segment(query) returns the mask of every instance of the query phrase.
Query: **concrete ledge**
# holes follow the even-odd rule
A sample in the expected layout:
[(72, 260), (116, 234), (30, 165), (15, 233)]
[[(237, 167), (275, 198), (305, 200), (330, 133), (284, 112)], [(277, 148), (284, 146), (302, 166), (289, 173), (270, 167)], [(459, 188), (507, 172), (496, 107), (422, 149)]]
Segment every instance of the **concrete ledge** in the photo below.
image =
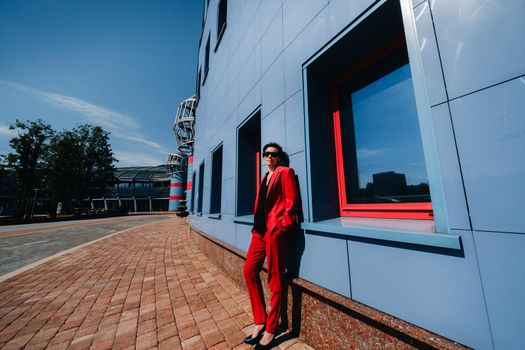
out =
[(308, 231), (324, 232), (347, 236), (387, 241), (397, 242), (456, 250), (462, 250), (461, 240), (460, 235), (433, 233), (433, 222), (426, 223), (413, 220), (375, 219), (345, 218), (336, 218), (312, 223), (305, 222), (301, 224), (301, 228)]
[(245, 215), (243, 216), (237, 216), (233, 217), (233, 221), (236, 223), (239, 223), (249, 225), (253, 225), (254, 223), (254, 216), (252, 215)]
[[(287, 293), (287, 316), (280, 322), (286, 327), (317, 349), (348, 349), (352, 348), (367, 349), (378, 348), (378, 344), (390, 349), (405, 349), (409, 348), (430, 349), (469, 349), (462, 345), (387, 314), (350, 299), (300, 278), (291, 278)], [(242, 272), (244, 265), (246, 253), (226, 243), (216, 239), (190, 226), (190, 239), (236, 283), (244, 289), (245, 284)], [(266, 283), (262, 284), (268, 301), (269, 292)], [(267, 270), (263, 267), (262, 278), (267, 279)]]

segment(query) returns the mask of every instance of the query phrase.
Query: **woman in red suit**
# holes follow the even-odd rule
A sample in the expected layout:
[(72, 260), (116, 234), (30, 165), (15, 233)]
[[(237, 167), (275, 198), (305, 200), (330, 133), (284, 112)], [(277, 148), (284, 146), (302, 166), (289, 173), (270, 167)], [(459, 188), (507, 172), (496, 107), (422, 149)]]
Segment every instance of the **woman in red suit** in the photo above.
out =
[[(282, 308), (285, 284), (283, 278), (286, 258), (285, 254), (289, 230), (296, 224), (296, 217), (298, 202), (297, 186), (293, 169), (280, 164), (284, 154), (281, 146), (273, 142), (266, 144), (263, 148), (263, 155), (268, 171), (263, 178), (257, 192), (254, 208), (254, 226), (252, 230), (252, 237), (247, 256), (243, 273), (247, 286), (255, 325), (252, 333), (244, 341), (249, 344), (256, 344), (255, 349), (270, 349), (278, 326)], [(268, 285), (271, 292), (270, 309), (267, 314), (260, 276), (265, 257), (267, 258), (268, 278)]]

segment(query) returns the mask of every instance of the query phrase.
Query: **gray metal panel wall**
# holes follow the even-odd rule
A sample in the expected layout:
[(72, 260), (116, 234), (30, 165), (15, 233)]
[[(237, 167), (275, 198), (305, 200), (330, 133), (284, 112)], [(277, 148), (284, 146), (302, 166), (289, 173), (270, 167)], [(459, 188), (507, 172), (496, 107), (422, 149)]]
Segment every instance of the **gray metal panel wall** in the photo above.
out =
[[(525, 147), (524, 101), (525, 47), (521, 42), (525, 31), (525, 2), (496, 0), (491, 2), (442, 0), (430, 1), (412, 0), (418, 43), (431, 110), (448, 218), (452, 232), (461, 235), (463, 244), (462, 257), (417, 247), (307, 233), (300, 274), (304, 278), (466, 345), (481, 349), (520, 349), (525, 347), (523, 314), (525, 310), (523, 268), (525, 222), (520, 199), (525, 198), (523, 151)], [(224, 141), (223, 195), (221, 220), (207, 218), (210, 173), (205, 174), (203, 217), (191, 216), (191, 224), (202, 231), (246, 251), (250, 238), (250, 225), (235, 224), (236, 127), (260, 104), (262, 115), (262, 144), (270, 140), (280, 141), (291, 154), (291, 165), (299, 176), (306, 220), (310, 220), (307, 205), (307, 182), (310, 178), (306, 164), (306, 137), (311, 130), (304, 130), (302, 64), (376, 1), (318, 0), (272, 0), (252, 1), (228, 0), (227, 28), (216, 51), (216, 0), (211, 0), (199, 53), (201, 66), (207, 37), (211, 33), (210, 71), (202, 88), (197, 114), (195, 165), (204, 160), (209, 164), (212, 149)], [(320, 257), (331, 257), (319, 264)]]

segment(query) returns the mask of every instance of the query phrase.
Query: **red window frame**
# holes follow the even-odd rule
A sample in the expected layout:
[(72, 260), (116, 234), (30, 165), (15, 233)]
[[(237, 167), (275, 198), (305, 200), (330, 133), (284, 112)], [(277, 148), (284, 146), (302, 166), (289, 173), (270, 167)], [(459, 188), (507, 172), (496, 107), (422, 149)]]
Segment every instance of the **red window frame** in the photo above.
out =
[(354, 76), (378, 62), (389, 54), (404, 47), (405, 43), (404, 37), (400, 37), (382, 49), (374, 53), (354, 66), (342, 76), (332, 83), (332, 118), (334, 133), (336, 163), (339, 200), (340, 216), (379, 218), (402, 219), (434, 220), (431, 202), (396, 203), (366, 204), (349, 204), (347, 196), (345, 171), (343, 154), (341, 122), (339, 96), (338, 91), (340, 86)]

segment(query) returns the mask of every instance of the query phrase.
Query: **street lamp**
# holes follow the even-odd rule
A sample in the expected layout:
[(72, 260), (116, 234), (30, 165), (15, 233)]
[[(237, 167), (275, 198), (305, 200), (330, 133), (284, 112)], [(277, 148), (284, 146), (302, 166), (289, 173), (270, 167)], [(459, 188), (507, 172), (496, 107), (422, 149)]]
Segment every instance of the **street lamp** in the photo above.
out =
[(31, 220), (33, 217), (34, 209), (37, 198), (38, 191), (40, 191), (40, 189), (36, 188), (34, 189), (35, 193), (32, 206), (30, 218)]

